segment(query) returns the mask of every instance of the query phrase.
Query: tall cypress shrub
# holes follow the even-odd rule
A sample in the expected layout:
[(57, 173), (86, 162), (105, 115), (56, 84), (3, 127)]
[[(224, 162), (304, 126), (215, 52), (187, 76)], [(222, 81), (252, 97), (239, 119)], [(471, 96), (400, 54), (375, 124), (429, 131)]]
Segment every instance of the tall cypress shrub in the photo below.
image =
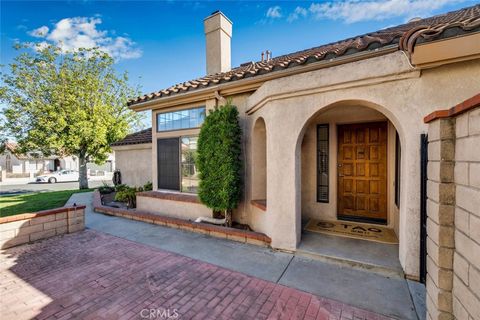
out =
[(241, 153), (241, 137), (242, 131), (238, 119), (238, 112), (235, 106), (234, 107), (229, 100), (224, 106), (221, 106), (209, 112), (201, 128), (199, 137), (196, 164), (200, 174), (199, 195), (200, 201), (215, 212), (223, 212), (226, 219), (226, 225), (231, 227), (232, 223), (232, 210), (237, 207), (240, 200), (242, 187), (241, 170), (242, 170)]

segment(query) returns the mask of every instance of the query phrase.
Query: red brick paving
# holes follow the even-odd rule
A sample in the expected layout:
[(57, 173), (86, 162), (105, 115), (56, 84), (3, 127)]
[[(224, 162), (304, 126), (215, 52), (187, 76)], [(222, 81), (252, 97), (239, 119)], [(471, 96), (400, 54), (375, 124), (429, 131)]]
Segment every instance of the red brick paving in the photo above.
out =
[[(0, 314), (2, 319), (169, 319), (214, 319), (343, 319), (388, 319), (382, 316), (337, 302), (229, 270), (196, 260), (91, 230), (57, 237), (28, 245), (3, 250), (0, 255)], [(149, 317), (149, 309), (154, 311)]]

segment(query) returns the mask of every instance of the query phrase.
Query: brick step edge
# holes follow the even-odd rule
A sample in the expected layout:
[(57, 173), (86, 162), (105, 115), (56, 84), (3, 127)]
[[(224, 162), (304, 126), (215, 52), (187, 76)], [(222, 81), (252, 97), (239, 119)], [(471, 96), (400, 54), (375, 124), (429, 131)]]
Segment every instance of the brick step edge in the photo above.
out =
[(202, 223), (198, 223), (182, 219), (164, 216), (144, 211), (116, 208), (103, 205), (101, 201), (101, 196), (98, 190), (95, 190), (93, 198), (93, 207), (95, 212), (102, 213), (109, 215), (131, 219), (178, 229), (209, 235), (215, 237), (246, 243), (263, 246), (270, 246), (271, 240), (269, 237), (262, 233), (219, 226)]

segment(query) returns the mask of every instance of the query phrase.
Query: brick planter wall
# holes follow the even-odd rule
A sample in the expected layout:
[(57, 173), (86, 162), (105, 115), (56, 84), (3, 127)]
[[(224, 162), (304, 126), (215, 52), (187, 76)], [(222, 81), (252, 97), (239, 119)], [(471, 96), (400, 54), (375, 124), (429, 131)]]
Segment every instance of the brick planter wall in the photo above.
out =
[[(240, 242), (264, 246), (269, 246), (271, 242), (270, 238), (264, 234), (255, 232), (202, 223), (197, 223), (192, 221), (162, 215), (142, 210), (115, 208), (103, 205), (101, 201), (101, 196), (99, 192), (95, 190), (93, 200), (94, 211), (106, 214), (160, 225), (208, 235)], [(158, 195), (157, 200), (174, 201), (176, 200), (171, 197), (165, 199)], [(186, 199), (181, 199), (178, 201), (183, 201)], [(147, 196), (151, 196), (149, 193)]]
[(425, 119), (429, 124), (429, 144), (427, 222), (427, 319), (463, 319), (467, 320), (480, 319), (480, 94), (449, 110), (443, 110), (432, 114)]
[(0, 249), (5, 249), (11, 247), (62, 234), (84, 230), (85, 226), (84, 212), (85, 206), (78, 206), (74, 207), (65, 207), (42, 211), (35, 213), (23, 214), (0, 218)]

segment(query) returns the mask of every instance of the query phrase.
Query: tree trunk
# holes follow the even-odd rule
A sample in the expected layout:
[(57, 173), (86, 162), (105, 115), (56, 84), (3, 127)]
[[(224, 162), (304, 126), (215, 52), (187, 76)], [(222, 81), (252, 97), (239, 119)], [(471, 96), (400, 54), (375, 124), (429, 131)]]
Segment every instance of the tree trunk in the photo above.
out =
[(223, 219), (224, 217), (224, 215), (222, 211), (219, 211), (213, 210), (213, 215), (212, 213), (213, 218), (218, 219)]
[(227, 209), (225, 212), (225, 225), (228, 227), (232, 227), (232, 211), (231, 209)]
[(80, 153), (79, 158), (79, 189), (88, 189), (88, 185), (87, 168), (87, 161), (85, 155), (86, 154)]

